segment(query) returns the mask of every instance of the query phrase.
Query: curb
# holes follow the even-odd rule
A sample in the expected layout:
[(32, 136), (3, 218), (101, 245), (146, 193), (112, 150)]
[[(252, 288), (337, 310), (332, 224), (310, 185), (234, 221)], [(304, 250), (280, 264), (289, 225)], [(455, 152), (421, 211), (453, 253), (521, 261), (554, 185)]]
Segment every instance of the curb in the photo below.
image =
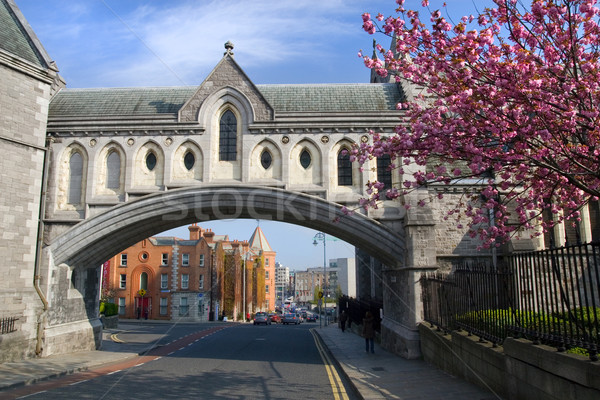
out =
[(315, 328), (312, 328), (317, 335), (321, 344), (326, 350), (328, 354), (334, 362), (337, 368), (343, 375), (345, 379), (349, 384), (352, 389), (354, 394), (361, 400), (365, 400), (364, 396), (360, 392), (352, 379), (348, 375), (344, 366), (335, 356), (327, 345), (325, 341), (319, 332), (319, 330)]

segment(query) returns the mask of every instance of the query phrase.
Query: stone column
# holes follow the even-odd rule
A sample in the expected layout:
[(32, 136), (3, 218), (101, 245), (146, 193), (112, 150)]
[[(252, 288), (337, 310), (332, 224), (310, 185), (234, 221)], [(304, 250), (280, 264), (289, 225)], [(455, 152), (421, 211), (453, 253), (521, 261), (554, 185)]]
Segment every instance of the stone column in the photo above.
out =
[[(423, 309), (421, 295), (420, 278), (422, 273), (426, 271), (436, 269), (435, 225), (431, 208), (427, 206), (413, 206), (407, 210), (402, 221), (381, 221), (386, 225), (403, 236), (406, 244), (405, 254), (399, 258), (404, 259), (404, 264), (394, 267), (384, 266), (382, 273), (384, 311), (381, 330), (381, 345), (388, 350), (409, 359), (419, 358), (421, 356), (418, 324), (423, 320)], [(413, 192), (406, 200), (412, 204), (427, 194), (426, 190)]]

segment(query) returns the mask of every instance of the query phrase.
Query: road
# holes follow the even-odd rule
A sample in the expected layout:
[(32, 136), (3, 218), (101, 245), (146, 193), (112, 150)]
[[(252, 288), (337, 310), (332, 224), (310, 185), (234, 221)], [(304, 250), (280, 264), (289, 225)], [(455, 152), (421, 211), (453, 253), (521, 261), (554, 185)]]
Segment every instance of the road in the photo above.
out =
[[(139, 357), (93, 371), (77, 374), (27, 387), (27, 394), (21, 393), (29, 399), (230, 399), (355, 399), (354, 395), (337, 371), (310, 329), (319, 327), (315, 324), (255, 326), (248, 324), (214, 324), (155, 325), (145, 329), (143, 334), (156, 336), (156, 348)], [(133, 328), (118, 335), (118, 339), (132, 342), (142, 332)]]

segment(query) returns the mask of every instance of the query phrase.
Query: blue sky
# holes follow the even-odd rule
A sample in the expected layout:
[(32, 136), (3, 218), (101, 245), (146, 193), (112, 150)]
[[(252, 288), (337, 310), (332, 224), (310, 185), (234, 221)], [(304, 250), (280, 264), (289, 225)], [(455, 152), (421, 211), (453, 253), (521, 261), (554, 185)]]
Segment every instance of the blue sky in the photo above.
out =
[[(362, 30), (361, 13), (395, 15), (395, 0), (170, 0), (15, 0), (41, 42), (58, 67), (69, 88), (200, 85), (223, 55), (225, 42), (233, 41), (236, 61), (254, 83), (363, 83), (369, 81), (370, 73), (357, 55), (360, 49), (371, 55), (373, 37)], [(263, 220), (260, 225), (277, 255), (277, 261), (294, 270), (323, 265), (323, 247), (312, 244), (315, 231), (298, 226)], [(248, 240), (258, 223), (254, 220), (204, 222), (201, 227), (213, 229), (217, 234), (228, 234), (231, 239)], [(490, 1), (447, 0), (449, 13), (457, 20), (464, 14), (474, 13), (474, 2), (479, 8)], [(345, 242), (329, 240), (327, 244), (327, 258), (354, 257), (354, 247)], [(187, 226), (163, 234), (188, 238)], [(406, 0), (406, 8), (419, 8), (422, 0)], [(390, 39), (376, 35), (376, 39), (386, 47)], [(432, 1), (430, 9), (439, 8), (443, 1)]]

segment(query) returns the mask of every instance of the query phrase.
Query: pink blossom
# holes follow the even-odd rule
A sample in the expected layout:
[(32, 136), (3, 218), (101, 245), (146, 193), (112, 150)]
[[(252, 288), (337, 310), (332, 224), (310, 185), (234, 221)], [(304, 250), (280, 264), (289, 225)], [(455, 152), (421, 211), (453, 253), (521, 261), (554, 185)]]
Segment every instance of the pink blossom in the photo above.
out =
[[(394, 135), (386, 140), (374, 133), (370, 144), (360, 144), (353, 158), (364, 164), (374, 157), (389, 153), (402, 166), (417, 165), (429, 168), (426, 173), (403, 174), (401, 188), (385, 192), (385, 196), (399, 196), (429, 182), (438, 182), (450, 185), (457, 181), (479, 178), (481, 173), (494, 173), (481, 181), (486, 203), (474, 204), (448, 211), (447, 216), (468, 218), (469, 236), (480, 236), (485, 246), (498, 246), (518, 229), (511, 221), (519, 221), (523, 228), (532, 229), (537, 226), (547, 230), (563, 220), (580, 218), (578, 211), (590, 198), (600, 198), (600, 116), (598, 106), (600, 95), (600, 57), (596, 51), (600, 46), (599, 12), (596, 0), (579, 0), (561, 1), (533, 0), (530, 11), (525, 4), (516, 0), (493, 0), (496, 6), (484, 11), (478, 16), (464, 16), (456, 26), (443, 19), (438, 11), (431, 13), (430, 25), (420, 20), (417, 11), (403, 9), (404, 1), (398, 0), (398, 18), (388, 17), (381, 31), (397, 36), (396, 52), (386, 52), (383, 60), (364, 57), (365, 65), (381, 75), (393, 72), (397, 79), (425, 88), (424, 97), (395, 105), (404, 122), (396, 127)], [(377, 206), (380, 184), (369, 183), (370, 199), (360, 204), (366, 207)], [(377, 31), (369, 13), (363, 15), (363, 29), (371, 34)], [(545, 220), (538, 212), (545, 207), (555, 215), (553, 220)], [(429, 165), (436, 156), (442, 158), (444, 168)], [(490, 224), (488, 209), (494, 209), (494, 226)], [(478, 29), (467, 28), (476, 18)], [(429, 1), (423, 1), (420, 6), (429, 7)]]

